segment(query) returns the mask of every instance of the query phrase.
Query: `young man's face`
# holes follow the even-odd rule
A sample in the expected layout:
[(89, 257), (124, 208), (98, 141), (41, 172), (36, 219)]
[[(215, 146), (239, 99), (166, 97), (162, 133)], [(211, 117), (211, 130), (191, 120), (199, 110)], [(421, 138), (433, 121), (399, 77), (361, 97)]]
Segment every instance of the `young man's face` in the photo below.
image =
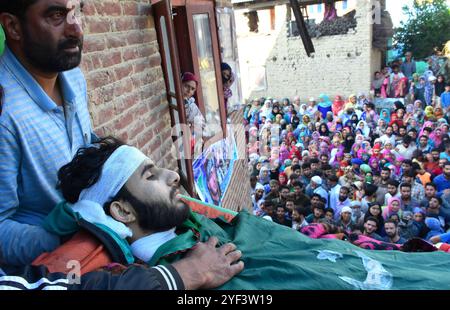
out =
[(444, 174), (447, 179), (449, 179), (450, 177), (450, 165), (446, 164), (444, 167)]
[(323, 216), (324, 212), (324, 210), (320, 208), (314, 208), (313, 213), (315, 218), (321, 218)]
[(395, 237), (397, 234), (397, 230), (396, 226), (392, 223), (385, 223), (385, 230), (387, 235), (391, 238)]
[(388, 191), (392, 196), (396, 196), (395, 195), (397, 192), (397, 187), (394, 186), (389, 184), (388, 187)]
[(307, 177), (310, 177), (311, 175), (311, 168), (304, 168), (303, 171), (303, 175)]
[(411, 196), (411, 188), (407, 187), (401, 187), (401, 196), (402, 200), (409, 200)]
[(299, 222), (303, 221), (303, 217), (300, 214), (300, 213), (295, 210), (294, 210), (292, 214), (292, 219), (297, 222)]
[(318, 163), (311, 163), (311, 169), (313, 170), (317, 170), (318, 168)]
[(285, 212), (284, 208), (280, 207), (278, 207), (277, 210), (276, 215), (277, 213), (277, 217), (281, 219), (282, 218), (284, 218)]
[(430, 198), (434, 196), (435, 196), (436, 192), (436, 189), (432, 186), (429, 185), (425, 187), (425, 193), (426, 197)]
[(343, 202), (348, 198), (348, 194), (349, 194), (347, 190), (344, 188), (345, 189), (341, 188), (339, 194), (339, 201)]
[(320, 199), (316, 196), (315, 196), (311, 198), (311, 205), (313, 206), (317, 205), (320, 201)]
[(384, 182), (385, 181), (389, 180), (390, 176), (390, 171), (382, 170), (381, 173), (381, 178)]
[(286, 209), (291, 212), (292, 212), (292, 211), (294, 208), (294, 202), (292, 201), (287, 201), (286, 204)]
[(81, 10), (80, 1), (58, 0), (39, 0), (28, 8), (25, 14), (25, 20), (20, 26), (21, 35), (19, 43), (26, 58), (27, 62), (40, 71), (47, 73), (56, 73), (68, 70), (76, 67), (80, 64), (83, 45), (83, 32), (81, 26)]
[(365, 224), (364, 222), (364, 227), (366, 232), (368, 233), (366, 234), (371, 234), (376, 231), (377, 227), (377, 226), (376, 222), (369, 220), (368, 221), (367, 220)]
[(188, 99), (192, 97), (194, 94), (196, 90), (197, 85), (195, 81), (187, 81), (182, 84), (183, 94), (184, 99)]
[(334, 217), (333, 213), (329, 211), (325, 213), (325, 217), (327, 220), (332, 221)]
[(429, 201), (429, 208), (432, 209), (438, 209), (440, 206), (440, 204), (438, 200), (434, 197)]
[(439, 152), (434, 151), (432, 152), (433, 160), (436, 162), (440, 161), (439, 160), (439, 156), (440, 156)]
[(286, 199), (287, 198), (289, 194), (289, 190), (285, 188), (283, 188), (280, 193), (282, 198)]
[(189, 209), (178, 197), (179, 191), (179, 183), (180, 177), (176, 172), (158, 167), (154, 164), (152, 160), (146, 159), (131, 176), (125, 184), (126, 189), (133, 197), (133, 201), (126, 202), (132, 206), (135, 204), (139, 204), (147, 209), (148, 218), (143, 222), (146, 222), (148, 227), (140, 227), (144, 229), (159, 231), (163, 231), (182, 224), (184, 220), (188, 217)]

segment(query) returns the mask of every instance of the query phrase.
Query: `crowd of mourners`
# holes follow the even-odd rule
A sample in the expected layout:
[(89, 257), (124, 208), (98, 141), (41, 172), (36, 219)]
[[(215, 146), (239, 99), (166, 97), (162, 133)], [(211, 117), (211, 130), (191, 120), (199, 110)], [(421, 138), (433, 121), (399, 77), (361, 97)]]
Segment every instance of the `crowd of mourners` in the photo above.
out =
[[(248, 125), (249, 168), (251, 172), (253, 214), (292, 228), (315, 238), (338, 238), (363, 243), (367, 241), (372, 245), (366, 247), (395, 249), (409, 240), (419, 238), (440, 246), (450, 242), (450, 84), (429, 61), (430, 68), (419, 77), (410, 53), (406, 53), (406, 62), (394, 63), (375, 74), (371, 94), (350, 95), (346, 98), (337, 95), (333, 101), (325, 93), (304, 103), (297, 96), (293, 99), (256, 98), (244, 109), (244, 118)], [(383, 102), (383, 98), (392, 98), (392, 107), (382, 108), (374, 102)]]

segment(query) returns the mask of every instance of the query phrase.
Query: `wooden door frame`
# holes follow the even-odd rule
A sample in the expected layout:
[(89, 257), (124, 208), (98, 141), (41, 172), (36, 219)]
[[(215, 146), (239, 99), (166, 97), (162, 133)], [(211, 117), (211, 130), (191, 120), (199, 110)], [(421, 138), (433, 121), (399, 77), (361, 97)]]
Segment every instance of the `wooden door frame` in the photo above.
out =
[[(184, 106), (184, 101), (182, 97), (181, 74), (177, 44), (175, 40), (175, 32), (173, 24), (171, 8), (169, 0), (161, 0), (157, 1), (152, 1), (152, 7), (158, 43), (162, 62), (161, 65), (163, 71), (166, 88), (166, 96), (169, 106), (172, 127), (177, 125), (173, 114), (174, 109), (172, 106), (172, 96), (177, 100), (177, 110), (181, 124), (187, 124)], [(166, 65), (167, 61), (166, 55), (163, 42), (162, 33), (159, 17), (165, 16), (167, 35), (168, 42), (173, 74), (175, 90), (175, 94), (171, 93), (168, 69)], [(191, 155), (189, 158), (176, 160), (181, 171), (181, 160), (185, 160), (186, 168), (186, 176), (187, 180), (182, 179), (183, 185), (191, 196), (195, 196), (194, 185), (193, 167)], [(182, 138), (185, 156), (186, 155), (191, 153), (190, 142), (190, 131), (187, 133), (183, 132), (183, 136)]]

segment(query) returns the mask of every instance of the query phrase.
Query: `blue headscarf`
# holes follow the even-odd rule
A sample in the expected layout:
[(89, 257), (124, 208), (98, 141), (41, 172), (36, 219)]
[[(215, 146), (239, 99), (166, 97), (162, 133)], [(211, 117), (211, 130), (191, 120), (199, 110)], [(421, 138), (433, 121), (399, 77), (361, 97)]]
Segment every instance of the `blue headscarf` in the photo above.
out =
[[(390, 123), (390, 111), (387, 109), (382, 109), (380, 113), (380, 119), (384, 119), (387, 125), (388, 124)], [(383, 112), (385, 111), (387, 115), (386, 117), (383, 117)]]
[(327, 95), (323, 94), (322, 94), (318, 97), (323, 100), (321, 101), (323, 102), (319, 102), (318, 106), (322, 107), (323, 108), (328, 108), (332, 106), (332, 102)]

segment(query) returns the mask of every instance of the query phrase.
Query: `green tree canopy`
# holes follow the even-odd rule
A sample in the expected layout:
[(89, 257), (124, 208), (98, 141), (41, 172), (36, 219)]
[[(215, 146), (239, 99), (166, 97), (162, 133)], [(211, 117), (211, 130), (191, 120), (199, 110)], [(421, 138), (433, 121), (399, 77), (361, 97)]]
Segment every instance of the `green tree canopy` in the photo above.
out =
[(435, 46), (441, 49), (446, 42), (450, 40), (450, 11), (446, 0), (435, 0), (421, 1), (415, 0), (412, 7), (404, 6), (403, 11), (408, 17), (407, 22), (402, 22), (400, 27), (395, 29), (394, 39), (398, 48), (399, 46), (404, 52), (409, 51), (413, 52), (415, 58), (424, 58), (431, 55)]

